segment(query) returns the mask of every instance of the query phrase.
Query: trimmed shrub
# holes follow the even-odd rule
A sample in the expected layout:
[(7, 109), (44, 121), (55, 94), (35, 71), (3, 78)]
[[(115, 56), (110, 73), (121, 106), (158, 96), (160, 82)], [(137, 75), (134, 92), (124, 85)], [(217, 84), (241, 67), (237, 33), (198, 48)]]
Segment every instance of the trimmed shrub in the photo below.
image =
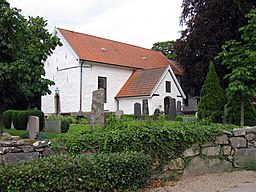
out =
[(35, 192), (54, 191), (89, 191), (96, 192), (100, 191), (104, 192), (115, 191), (135, 191), (144, 185), (149, 177), (152, 166), (152, 160), (149, 156), (142, 153), (134, 152), (121, 152), (123, 153), (105, 154), (101, 154), (89, 156), (82, 155), (74, 157), (68, 156), (58, 156), (39, 159), (24, 163), (20, 163), (9, 165), (4, 165), (0, 167), (0, 173), (1, 177), (0, 182), (1, 190), (6, 192), (21, 191), (31, 191)]
[(4, 110), (3, 117), (3, 124), (5, 128), (10, 129), (11, 127), (12, 119), (12, 115), (15, 110), (6, 110), (5, 112)]
[(62, 120), (61, 123), (61, 133), (67, 133), (69, 129), (70, 126), (70, 122), (67, 120)]
[(219, 80), (219, 79), (215, 70), (213, 62), (210, 62), (209, 69), (207, 74), (206, 79), (200, 93), (200, 101), (198, 105), (198, 118), (207, 120), (211, 122), (215, 122), (219, 123), (222, 122), (223, 110), (223, 108), (225, 104), (225, 95), (220, 85)]
[(45, 125), (45, 121), (44, 114), (41, 110), (31, 109), (33, 110), (28, 110), (29, 117), (30, 116), (35, 116), (39, 117), (39, 131), (42, 131)]
[(12, 121), (15, 129), (19, 130), (19, 125), (17, 116), (20, 111), (21, 110), (15, 110), (14, 112), (13, 110), (12, 117)]
[(17, 115), (18, 125), (18, 129), (21, 130), (26, 130), (27, 128), (27, 126), (29, 115), (28, 111), (19, 111)]

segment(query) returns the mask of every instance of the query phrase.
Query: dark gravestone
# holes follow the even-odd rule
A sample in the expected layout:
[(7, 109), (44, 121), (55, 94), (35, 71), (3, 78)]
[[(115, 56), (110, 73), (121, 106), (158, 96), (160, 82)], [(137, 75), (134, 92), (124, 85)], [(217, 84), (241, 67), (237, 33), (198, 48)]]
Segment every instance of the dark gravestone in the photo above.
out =
[(178, 116), (182, 115), (181, 106), (181, 101), (177, 101), (177, 114)]
[(170, 108), (169, 119), (171, 120), (175, 120), (176, 118), (176, 99), (172, 98), (170, 100)]
[(148, 103), (148, 99), (143, 99), (142, 102), (142, 112), (144, 117), (149, 115)]
[(155, 109), (154, 114), (154, 120), (157, 120), (160, 114), (160, 109)]
[(134, 106), (134, 116), (137, 118), (141, 118), (141, 104), (139, 103), (135, 103)]
[(90, 121), (93, 128), (97, 128), (95, 127), (104, 125), (105, 121), (104, 108), (104, 89), (99, 89), (95, 91), (92, 94), (92, 100), (91, 117), (91, 121)]

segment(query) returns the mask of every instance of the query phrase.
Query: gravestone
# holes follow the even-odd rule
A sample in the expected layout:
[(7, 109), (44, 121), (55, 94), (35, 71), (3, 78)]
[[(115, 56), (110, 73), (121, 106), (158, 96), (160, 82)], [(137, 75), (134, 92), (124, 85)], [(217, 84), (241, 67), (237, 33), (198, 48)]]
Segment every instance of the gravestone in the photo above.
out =
[(123, 110), (118, 110), (115, 112), (115, 116), (120, 119), (123, 114), (124, 114)]
[(46, 121), (45, 122), (45, 132), (54, 133), (61, 133), (61, 121), (59, 120), (48, 120)]
[(181, 106), (181, 101), (177, 101), (177, 115), (180, 116), (182, 115)]
[(157, 120), (160, 114), (160, 109), (156, 108), (158, 109), (155, 109), (154, 114), (154, 120)]
[(150, 115), (149, 114), (148, 103), (148, 99), (143, 99), (142, 102), (142, 109), (143, 117)]
[(135, 117), (140, 119), (141, 117), (141, 104), (136, 102), (134, 105), (134, 115)]
[(170, 100), (170, 108), (169, 119), (171, 120), (175, 120), (176, 118), (176, 99), (172, 98)]
[(224, 105), (223, 114), (223, 124), (226, 124), (227, 122), (227, 105), (228, 104)]
[(90, 122), (93, 128), (96, 128), (96, 126), (100, 126), (104, 125), (105, 121), (104, 108), (104, 88), (103, 90), (102, 88), (95, 91), (93, 91), (92, 96), (91, 116), (91, 120)]
[(36, 138), (37, 134), (39, 131), (39, 117), (35, 116), (30, 116), (29, 118), (28, 125), (29, 139), (34, 139)]

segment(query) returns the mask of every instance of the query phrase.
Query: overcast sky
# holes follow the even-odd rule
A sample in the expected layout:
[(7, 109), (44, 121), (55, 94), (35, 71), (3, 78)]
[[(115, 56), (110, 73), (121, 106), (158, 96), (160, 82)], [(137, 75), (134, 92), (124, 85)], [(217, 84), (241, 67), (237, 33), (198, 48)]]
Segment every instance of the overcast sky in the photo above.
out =
[(92, 35), (119, 41), (147, 48), (151, 48), (154, 42), (173, 40), (179, 38), (180, 34), (179, 18), (182, 10), (181, 7), (182, 0), (7, 0), (11, 6), (21, 9), (24, 16), (40, 16), (47, 20), (49, 25), (47, 27), (51, 33), (55, 26)]

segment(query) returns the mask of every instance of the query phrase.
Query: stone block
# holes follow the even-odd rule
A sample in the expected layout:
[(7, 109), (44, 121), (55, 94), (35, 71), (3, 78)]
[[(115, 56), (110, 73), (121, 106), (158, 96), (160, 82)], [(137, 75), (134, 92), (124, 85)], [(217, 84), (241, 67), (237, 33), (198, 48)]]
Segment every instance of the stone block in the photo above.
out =
[(256, 126), (254, 127), (248, 127), (244, 128), (246, 129), (246, 134), (251, 134), (252, 133), (256, 134)]
[(98, 126), (103, 126), (105, 122), (104, 105), (104, 101), (105, 97), (104, 90), (105, 89), (101, 88), (93, 92), (92, 95), (91, 113), (91, 120), (90, 122), (94, 129), (95, 128)]
[(33, 142), (33, 146), (36, 148), (47, 147), (52, 143), (49, 141), (38, 141), (34, 143)]
[(49, 148), (48, 147), (44, 148), (44, 151), (42, 153), (42, 155), (43, 157), (52, 156), (56, 154)]
[(45, 122), (45, 132), (54, 133), (61, 133), (61, 121), (59, 120), (48, 120), (46, 121)]
[(234, 148), (245, 148), (247, 146), (247, 142), (245, 138), (243, 137), (233, 137), (229, 139), (231, 144), (231, 147)]
[(15, 163), (23, 161), (27, 161), (35, 159), (39, 157), (39, 152), (31, 152), (29, 153), (8, 153), (4, 155), (2, 155), (3, 159), (2, 160), (3, 163)]
[(202, 149), (202, 155), (209, 156), (219, 156), (220, 155), (221, 147), (219, 146), (215, 146), (217, 147), (206, 147)]
[(234, 129), (233, 131), (233, 135), (236, 136), (245, 136), (246, 134), (246, 129), (244, 128), (237, 128), (239, 129)]
[(228, 136), (226, 134), (222, 134), (224, 135), (218, 137), (215, 142), (215, 144), (223, 144), (221, 145), (226, 144), (224, 145), (228, 144), (229, 144)]
[(200, 146), (198, 144), (194, 144), (188, 149), (187, 149), (183, 152), (183, 156), (186, 157), (193, 157), (200, 154)]
[(205, 142), (199, 145), (202, 147), (209, 147), (213, 145), (213, 143), (209, 142)]
[(176, 158), (178, 159), (171, 160), (169, 164), (168, 163), (168, 168), (171, 170), (181, 170), (185, 168), (185, 163), (183, 159), (181, 158)]
[(252, 141), (256, 139), (256, 138), (255, 134), (251, 133), (249, 134), (248, 134), (245, 136), (247, 140), (248, 141)]
[(237, 167), (242, 167), (246, 165), (252, 160), (256, 158), (256, 148), (252, 148), (254, 149), (238, 149), (235, 153), (233, 157), (234, 157), (234, 162)]
[(20, 148), (24, 151), (22, 152), (28, 153), (29, 152), (33, 152), (34, 151), (34, 147), (32, 146), (21, 146)]
[(225, 146), (222, 147), (224, 157), (225, 156), (230, 156), (231, 154), (231, 150), (232, 150), (231, 146), (227, 146), (229, 145)]
[(232, 170), (232, 163), (228, 161), (224, 160), (216, 159), (203, 159), (198, 156), (196, 157), (194, 157), (190, 163), (184, 170), (183, 175), (186, 176), (194, 176), (206, 174), (215, 173), (221, 173)]

